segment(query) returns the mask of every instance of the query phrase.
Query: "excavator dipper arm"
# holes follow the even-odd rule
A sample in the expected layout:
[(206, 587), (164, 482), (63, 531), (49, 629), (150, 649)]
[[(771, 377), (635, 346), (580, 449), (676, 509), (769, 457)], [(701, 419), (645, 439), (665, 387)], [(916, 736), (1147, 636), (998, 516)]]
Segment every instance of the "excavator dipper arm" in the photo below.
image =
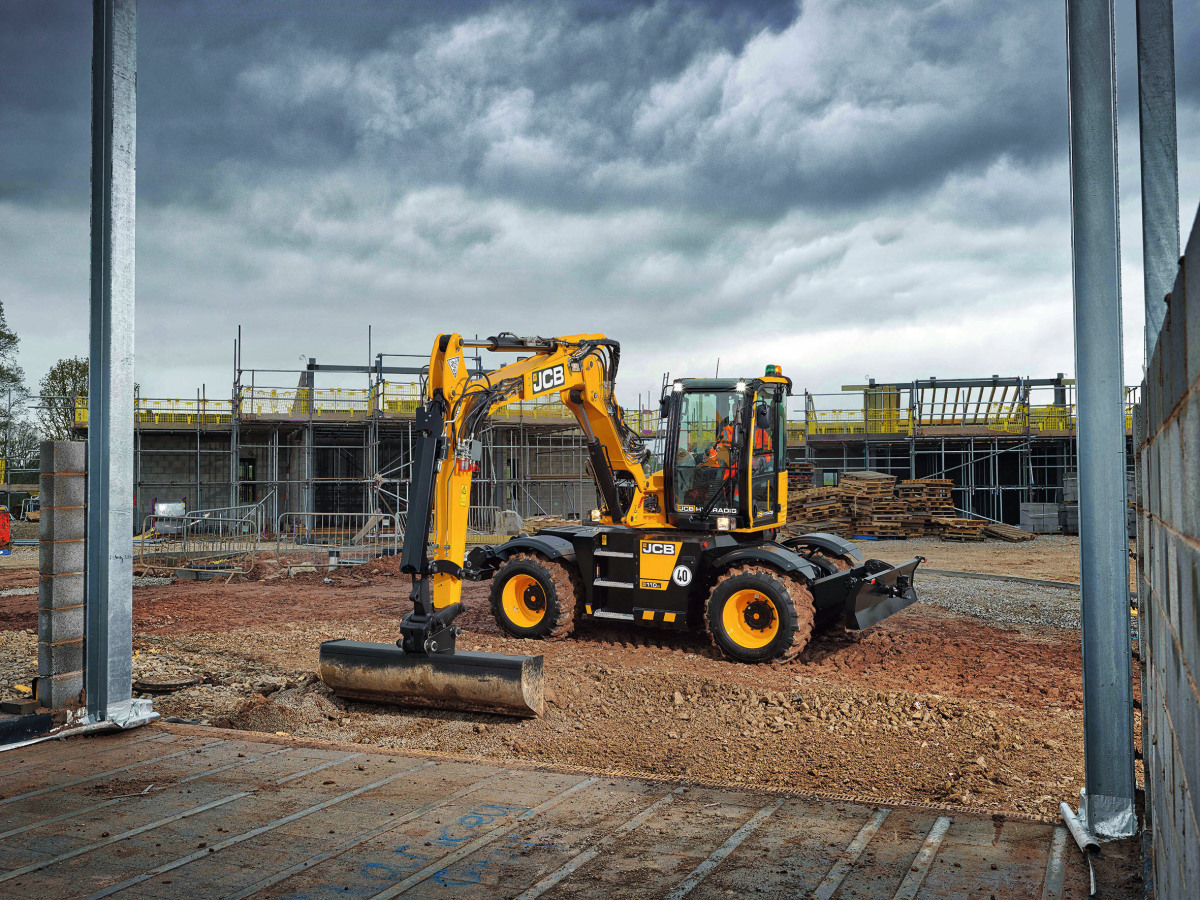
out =
[[(593, 473), (605, 505), (605, 520), (636, 525), (642, 513), (643, 494), (650, 487), (642, 464), (647, 455), (640, 438), (627, 427), (613, 393), (620, 345), (600, 334), (547, 338), (502, 334), (483, 341), (465, 341), (459, 334), (439, 335), (431, 354), (423, 405), (416, 414), (413, 470), (401, 571), (411, 576), (413, 610), (402, 619), (397, 647), (344, 641), (325, 642), (321, 649), (321, 676), (336, 692), (346, 696), (408, 704), (443, 706), (527, 715), (540, 713), (542, 706), (542, 659), (456, 651), (454, 619), (462, 612), (461, 593), (472, 480), (481, 459), (480, 432), (489, 415), (510, 404), (555, 396), (572, 411), (586, 437)], [(463, 352), (465, 347), (524, 354), (518, 361), (486, 374), (470, 374)]]

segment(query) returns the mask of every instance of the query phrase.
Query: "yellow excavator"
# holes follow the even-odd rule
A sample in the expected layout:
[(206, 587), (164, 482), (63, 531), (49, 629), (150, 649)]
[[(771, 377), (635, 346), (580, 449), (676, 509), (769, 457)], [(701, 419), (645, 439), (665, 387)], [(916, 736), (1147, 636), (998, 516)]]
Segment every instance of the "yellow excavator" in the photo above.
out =
[[(543, 658), (455, 650), (463, 580), (491, 580), (490, 610), (505, 632), (523, 638), (564, 639), (583, 618), (707, 633), (725, 657), (748, 663), (793, 659), (819, 627), (866, 628), (918, 600), (912, 582), (920, 557), (898, 566), (863, 558), (855, 544), (825, 533), (776, 540), (787, 519), (786, 404), (792, 382), (773, 364), (757, 379), (676, 379), (659, 401), (666, 432), (660, 461), (627, 424), (613, 392), (621, 353), (619, 343), (600, 334), (547, 338), (501, 334), (478, 342), (450, 333), (437, 337), (414, 426), (415, 444), (401, 572), (411, 575), (414, 610), (403, 618), (396, 645), (337, 640), (320, 645), (320, 676), (338, 695), (373, 701), (537, 716), (543, 711)], [(482, 459), (480, 434), (489, 415), (508, 404), (557, 395), (582, 428), (601, 505), (577, 525), (546, 528), (496, 546), (466, 549), (472, 478)], [(520, 354), (519, 361), (485, 374), (469, 372), (463, 349)]]

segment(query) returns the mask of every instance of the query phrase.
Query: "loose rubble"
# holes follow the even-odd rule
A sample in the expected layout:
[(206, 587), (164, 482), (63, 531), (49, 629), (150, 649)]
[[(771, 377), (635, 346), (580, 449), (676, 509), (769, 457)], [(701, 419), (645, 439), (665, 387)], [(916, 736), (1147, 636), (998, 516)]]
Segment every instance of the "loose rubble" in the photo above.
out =
[[(348, 569), (287, 577), (268, 559), (244, 583), (139, 581), (135, 591), (135, 680), (199, 678), (199, 684), (150, 696), (161, 715), (201, 723), (398, 748), (530, 761), (656, 776), (927, 802), (957, 803), (1001, 811), (1055, 815), (1058, 800), (1075, 800), (1082, 782), (1082, 711), (1076, 592), (1008, 582), (929, 576), (917, 579), (924, 601), (861, 634), (822, 634), (792, 664), (748, 666), (722, 660), (705, 637), (590, 622), (568, 641), (532, 644), (500, 633), (487, 611), (487, 583), (465, 585), (462, 647), (498, 653), (544, 653), (549, 702), (543, 719), (527, 720), (432, 710), (407, 710), (336, 699), (314, 675), (318, 645), (331, 637), (391, 642), (408, 607), (409, 582), (393, 556)], [(0, 598), (0, 697), (13, 696), (37, 674), (36, 597)], [(989, 557), (997, 568), (1027, 574), (1019, 560), (1036, 547), (1046, 568), (1060, 566), (1075, 549), (1067, 541), (995, 545)], [(934, 541), (938, 567), (979, 570), (982, 558), (952, 555), (979, 552), (984, 545), (952, 545)], [(899, 561), (907, 556), (864, 542), (866, 555)], [(920, 541), (906, 543), (924, 556)]]

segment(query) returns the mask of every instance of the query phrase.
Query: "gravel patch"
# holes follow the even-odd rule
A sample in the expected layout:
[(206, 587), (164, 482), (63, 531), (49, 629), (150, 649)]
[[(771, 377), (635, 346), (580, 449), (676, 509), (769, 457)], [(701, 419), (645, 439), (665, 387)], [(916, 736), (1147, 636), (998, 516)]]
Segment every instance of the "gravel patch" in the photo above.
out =
[(163, 577), (133, 576), (132, 583), (134, 587), (157, 586), (173, 584), (174, 579), (171, 577)]
[(26, 587), (24, 588), (11, 588), (13, 589), (0, 590), (0, 597), (19, 596), (34, 595), (38, 593), (38, 587)]
[(0, 631), (0, 699), (29, 697), (15, 690), (15, 684), (28, 685), (37, 672), (37, 634), (31, 630)]
[(1080, 630), (1080, 596), (1077, 590), (1023, 584), (1002, 580), (967, 579), (948, 576), (920, 576), (919, 571), (915, 589), (922, 602), (1003, 625), (1043, 626), (1071, 630)]

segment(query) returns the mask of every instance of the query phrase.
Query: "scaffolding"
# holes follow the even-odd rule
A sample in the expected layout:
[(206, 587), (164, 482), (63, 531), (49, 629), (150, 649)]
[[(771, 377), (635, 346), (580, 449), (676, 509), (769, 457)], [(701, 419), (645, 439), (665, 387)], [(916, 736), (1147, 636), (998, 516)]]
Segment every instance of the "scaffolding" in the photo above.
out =
[[(789, 432), (790, 458), (811, 463), (823, 481), (834, 482), (845, 470), (872, 469), (903, 478), (946, 478), (952, 480), (955, 507), (966, 513), (1015, 524), (1019, 521), (1021, 503), (1060, 504), (1070, 499), (1064, 489), (1076, 466), (1076, 426), (1074, 382), (1060, 374), (1053, 378), (928, 379), (896, 384), (845, 385), (839, 394), (805, 394), (790, 426), (800, 432), (794, 440)], [(1139, 396), (1137, 387), (1126, 389), (1127, 440), (1131, 440), (1132, 410)]]
[[(134, 465), (136, 521), (152, 514), (156, 502), (181, 500), (190, 509), (263, 503), (270, 523), (290, 514), (355, 514), (379, 512), (399, 517), (405, 513), (414, 444), (413, 423), (423, 393), (421, 368), (385, 366), (385, 358), (402, 354), (380, 354), (367, 366), (326, 366), (311, 358), (305, 369), (285, 370), (242, 368), (236, 344), (231, 399), (212, 399), (203, 388), (194, 399), (135, 397)], [(572, 413), (555, 398), (541, 398), (497, 410), (481, 435), (485, 458), (472, 488), (475, 509), (513, 509), (523, 516), (555, 514), (578, 520), (598, 504), (582, 437)], [(633, 411), (629, 415), (632, 426), (654, 434), (658, 412)], [(74, 428), (79, 435), (87, 435), (87, 398), (75, 398)], [(363, 387), (319, 386), (318, 379), (358, 379)], [(416, 380), (402, 381), (394, 376), (417, 376)]]
[[(203, 388), (194, 399), (135, 398), (135, 473), (137, 522), (152, 512), (155, 501), (184, 501), (189, 509), (265, 502), (270, 522), (290, 513), (403, 515), (413, 454), (413, 421), (422, 398), (422, 368), (384, 365), (403, 354), (379, 354), (365, 366), (332, 366), (311, 359), (303, 370), (243, 369), (237, 347), (231, 399), (211, 399)], [(836, 482), (841, 472), (868, 468), (904, 478), (951, 478), (955, 507), (967, 513), (1016, 524), (1022, 503), (1064, 503), (1066, 482), (1075, 468), (1075, 382), (1060, 375), (1053, 378), (930, 379), (890, 384), (847, 385), (837, 394), (799, 394), (788, 425), (788, 459), (811, 463), (822, 481)], [(598, 503), (582, 437), (572, 413), (554, 397), (513, 404), (493, 414), (481, 435), (485, 453), (471, 499), (476, 508), (513, 509), (522, 516), (550, 515), (581, 519)], [(661, 427), (658, 410), (642, 409), (626, 410), (626, 420), (653, 445)], [(74, 419), (78, 432), (87, 432), (87, 400), (78, 400)], [(336, 379), (354, 379), (361, 387), (327, 384)], [(1138, 391), (1131, 387), (1127, 396), (1130, 412)], [(469, 360), (482, 372), (482, 359)]]

